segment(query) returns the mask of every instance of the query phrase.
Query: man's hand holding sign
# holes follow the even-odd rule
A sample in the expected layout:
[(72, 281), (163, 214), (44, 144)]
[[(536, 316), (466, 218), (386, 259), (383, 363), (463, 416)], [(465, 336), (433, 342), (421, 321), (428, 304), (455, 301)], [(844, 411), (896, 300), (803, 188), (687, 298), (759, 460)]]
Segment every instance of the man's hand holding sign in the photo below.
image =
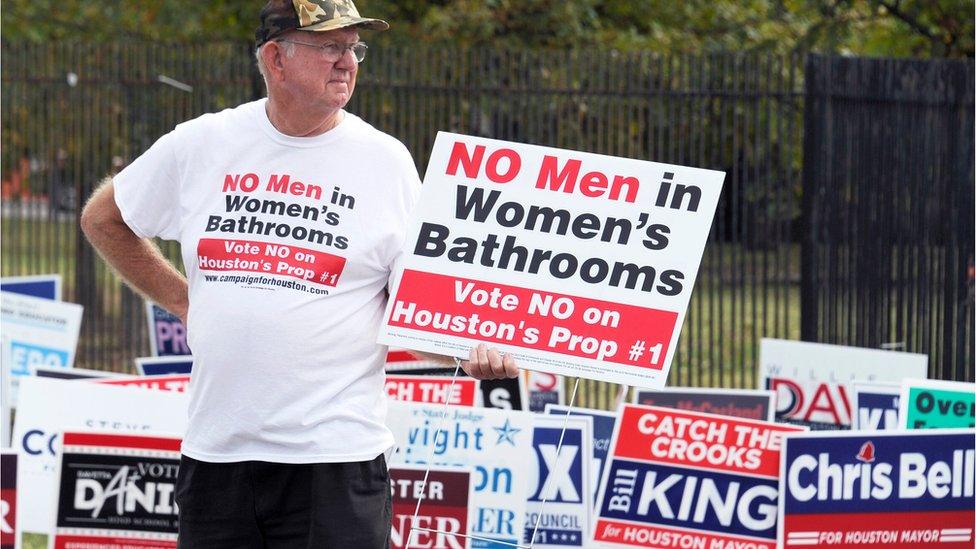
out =
[(515, 375), (518, 366), (545, 372), (660, 389), (666, 380), (724, 178), (720, 172), (479, 138), (441, 132), (434, 145), (397, 282), (387, 306), (380, 342), (425, 352), (469, 358), (462, 366), (471, 377), (493, 379)]

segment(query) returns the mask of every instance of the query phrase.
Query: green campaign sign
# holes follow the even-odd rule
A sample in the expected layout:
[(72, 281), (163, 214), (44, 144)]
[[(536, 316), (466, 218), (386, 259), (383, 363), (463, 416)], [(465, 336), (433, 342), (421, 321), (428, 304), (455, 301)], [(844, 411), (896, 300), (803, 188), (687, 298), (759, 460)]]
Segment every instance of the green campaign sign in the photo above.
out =
[(900, 416), (903, 427), (910, 429), (954, 428), (971, 428), (976, 426), (976, 384), (928, 380), (904, 380), (902, 384), (902, 393), (900, 401)]

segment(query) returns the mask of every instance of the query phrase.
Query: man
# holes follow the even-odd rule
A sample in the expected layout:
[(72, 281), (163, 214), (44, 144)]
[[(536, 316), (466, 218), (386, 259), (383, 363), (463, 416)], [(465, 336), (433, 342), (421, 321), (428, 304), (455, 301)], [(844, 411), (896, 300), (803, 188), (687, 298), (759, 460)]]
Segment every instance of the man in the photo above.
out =
[[(273, 0), (262, 9), (256, 53), (269, 98), (180, 124), (93, 195), (82, 216), (82, 227), (94, 246), (130, 285), (185, 320), (195, 359), (189, 417), (177, 490), (181, 547), (286, 547), (385, 548), (390, 530), (390, 492), (384, 454), (395, 443), (384, 423), (383, 365), (386, 349), (375, 344), (393, 271), (419, 189), (419, 178), (405, 146), (343, 110), (354, 91), (358, 67), (366, 49), (358, 34), (360, 29), (386, 30), (387, 22), (360, 17), (351, 0)], [(464, 370), (480, 379), (516, 376), (515, 362), (482, 345), (472, 351)], [(180, 240), (187, 279), (162, 257), (148, 237)]]

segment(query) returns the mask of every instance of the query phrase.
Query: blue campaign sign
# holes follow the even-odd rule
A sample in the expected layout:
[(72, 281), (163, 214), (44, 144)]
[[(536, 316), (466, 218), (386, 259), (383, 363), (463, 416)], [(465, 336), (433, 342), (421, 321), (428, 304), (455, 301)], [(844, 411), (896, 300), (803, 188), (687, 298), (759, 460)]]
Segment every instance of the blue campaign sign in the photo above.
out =
[(185, 327), (179, 318), (155, 303), (146, 302), (148, 326), (151, 346), (151, 352), (153, 356), (191, 355), (191, 351), (187, 343)]
[[(603, 479), (603, 470), (606, 463), (617, 415), (613, 412), (582, 408), (572, 408), (571, 415), (592, 418), (593, 459), (590, 469), (590, 479), (592, 496), (595, 502), (598, 492), (600, 479)], [(551, 404), (546, 406), (545, 413), (555, 415), (565, 415), (571, 407)]]
[[(633, 479), (627, 493), (638, 497), (604, 497), (598, 516), (631, 523), (649, 522), (666, 527), (699, 529), (704, 531), (721, 532), (723, 536), (733, 535), (765, 538), (772, 541), (776, 535), (777, 479), (744, 476), (739, 474), (633, 461), (612, 460), (609, 477), (617, 484), (624, 479)], [(768, 547), (762, 542), (754, 542), (751, 547)], [(713, 542), (712, 546), (725, 546), (723, 542)]]
[(542, 547), (581, 547), (587, 538), (592, 505), (589, 478), (592, 453), (591, 436), (592, 419), (585, 417), (536, 416), (534, 420), (533, 438), (534, 464), (529, 466), (531, 477), (529, 484), (524, 543)]
[(900, 389), (900, 384), (853, 382), (854, 398), (854, 413), (852, 417), (852, 430), (895, 430), (899, 428), (898, 413), (899, 409)]
[(191, 373), (193, 361), (192, 356), (186, 355), (166, 357), (140, 357), (135, 359), (137, 371), (142, 375), (146, 376), (163, 375), (186, 375)]
[(17, 376), (31, 375), (33, 369), (40, 367), (45, 368), (69, 368), (69, 355), (66, 351), (35, 344), (16, 341), (11, 341), (11, 374)]
[(883, 544), (888, 547), (912, 547), (937, 542), (939, 547), (973, 547), (973, 528), (976, 504), (976, 430), (947, 429), (936, 431), (869, 431), (838, 433), (808, 433), (788, 436), (784, 443), (780, 478), (781, 502), (781, 538), (787, 546), (819, 544), (824, 545)]
[(61, 301), (61, 285), (62, 279), (61, 275), (53, 274), (48, 275), (27, 276), (15, 277), (4, 277), (0, 278), (0, 291), (15, 293), (45, 299)]

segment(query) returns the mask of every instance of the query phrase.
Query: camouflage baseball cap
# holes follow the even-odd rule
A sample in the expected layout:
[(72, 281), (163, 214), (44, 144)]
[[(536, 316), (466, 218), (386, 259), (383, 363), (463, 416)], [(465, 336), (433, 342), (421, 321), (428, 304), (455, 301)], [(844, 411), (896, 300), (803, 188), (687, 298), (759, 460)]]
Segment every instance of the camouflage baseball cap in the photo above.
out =
[(260, 15), (261, 23), (256, 32), (256, 46), (260, 46), (287, 31), (293, 29), (320, 32), (355, 26), (372, 30), (387, 30), (390, 24), (381, 20), (361, 17), (352, 0), (270, 0), (263, 8)]

